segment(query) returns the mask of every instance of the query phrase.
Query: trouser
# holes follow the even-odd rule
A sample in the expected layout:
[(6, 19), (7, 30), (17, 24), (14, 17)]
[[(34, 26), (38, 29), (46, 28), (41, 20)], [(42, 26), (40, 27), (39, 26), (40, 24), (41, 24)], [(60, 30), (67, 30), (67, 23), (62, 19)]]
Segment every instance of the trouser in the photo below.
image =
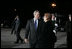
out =
[(30, 44), (30, 48), (35, 48), (36, 45), (34, 44), (28, 43)]
[(20, 31), (19, 31), (17, 32), (16, 33), (16, 37), (17, 39), (16, 40), (17, 42), (22, 41), (23, 41), (23, 40), (20, 35)]
[(53, 44), (42, 43), (40, 44), (32, 44), (34, 45), (30, 44), (30, 48), (54, 48), (54, 44), (55, 46), (54, 42)]
[(32, 41), (30, 42), (29, 40), (29, 47), (32, 48), (36, 48), (37, 42), (36, 43), (32, 43)]
[(54, 48), (54, 45), (56, 44), (52, 44), (42, 43), (41, 44), (37, 44), (36, 47), (37, 48)]
[(72, 48), (72, 41), (69, 41), (68, 39), (67, 44), (67, 48)]

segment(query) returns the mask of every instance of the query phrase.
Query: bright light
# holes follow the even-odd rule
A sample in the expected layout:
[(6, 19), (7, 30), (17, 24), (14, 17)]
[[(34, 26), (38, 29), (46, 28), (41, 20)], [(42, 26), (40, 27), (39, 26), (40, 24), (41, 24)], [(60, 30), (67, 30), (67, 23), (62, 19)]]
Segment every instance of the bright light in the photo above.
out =
[(51, 6), (54, 7), (57, 5), (54, 3), (52, 3)]

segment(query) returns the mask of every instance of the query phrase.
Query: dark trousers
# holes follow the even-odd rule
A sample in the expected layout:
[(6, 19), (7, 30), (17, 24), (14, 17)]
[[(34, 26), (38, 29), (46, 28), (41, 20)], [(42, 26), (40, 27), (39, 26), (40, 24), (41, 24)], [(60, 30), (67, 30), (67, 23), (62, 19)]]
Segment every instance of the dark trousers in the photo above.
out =
[(52, 43), (40, 43), (36, 45), (36, 48), (54, 48), (54, 45), (56, 44)]
[(54, 42), (53, 44), (42, 43), (40, 44), (33, 44), (35, 45), (30, 44), (30, 48), (54, 48), (54, 44), (55, 46)]
[(17, 42), (22, 41), (23, 41), (23, 40), (20, 35), (20, 31), (17, 31), (16, 33), (16, 37), (17, 39), (16, 40)]
[(30, 44), (30, 48), (36, 48), (36, 44), (34, 44), (28, 43)]
[(68, 48), (72, 48), (72, 36), (71, 32), (67, 32), (67, 46)]
[(67, 40), (67, 48), (72, 48), (72, 41)]

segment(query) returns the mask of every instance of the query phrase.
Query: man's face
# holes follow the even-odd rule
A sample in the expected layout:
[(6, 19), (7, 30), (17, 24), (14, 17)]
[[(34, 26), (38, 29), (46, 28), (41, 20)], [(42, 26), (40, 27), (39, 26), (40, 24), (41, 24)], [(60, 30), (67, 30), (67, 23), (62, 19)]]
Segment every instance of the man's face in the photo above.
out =
[(71, 21), (71, 16), (69, 16), (69, 20)]
[(52, 16), (52, 19), (55, 19), (55, 16)]
[(15, 17), (18, 18), (18, 16)]
[(37, 11), (34, 15), (34, 18), (39, 19), (40, 15), (39, 11), (38, 13)]
[(19, 16), (16, 16), (15, 19), (18, 19)]

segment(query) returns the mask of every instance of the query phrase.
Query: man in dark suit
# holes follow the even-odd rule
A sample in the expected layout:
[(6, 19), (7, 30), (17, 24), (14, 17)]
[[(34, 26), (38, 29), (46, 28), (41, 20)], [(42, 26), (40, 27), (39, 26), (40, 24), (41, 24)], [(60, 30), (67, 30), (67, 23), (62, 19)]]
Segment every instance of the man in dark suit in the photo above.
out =
[(22, 44), (23, 42), (23, 40), (20, 35), (21, 25), (20, 20), (18, 14), (13, 22), (13, 24), (11, 33), (12, 35), (14, 30), (14, 34), (16, 34), (17, 39), (15, 43), (19, 43), (20, 40)]
[[(38, 18), (40, 18), (40, 14), (38, 10), (35, 10), (33, 14), (34, 16), (34, 18), (28, 21), (26, 27), (25, 39), (24, 39), (26, 44), (27, 43), (29, 42), (30, 46), (30, 48), (36, 48), (36, 46), (38, 38), (38, 33), (41, 23), (40, 19)], [(28, 38), (29, 35), (29, 40)]]
[(66, 25), (66, 29), (67, 35), (67, 44), (68, 48), (72, 48), (72, 37), (71, 26), (71, 13), (69, 16), (69, 20)]

